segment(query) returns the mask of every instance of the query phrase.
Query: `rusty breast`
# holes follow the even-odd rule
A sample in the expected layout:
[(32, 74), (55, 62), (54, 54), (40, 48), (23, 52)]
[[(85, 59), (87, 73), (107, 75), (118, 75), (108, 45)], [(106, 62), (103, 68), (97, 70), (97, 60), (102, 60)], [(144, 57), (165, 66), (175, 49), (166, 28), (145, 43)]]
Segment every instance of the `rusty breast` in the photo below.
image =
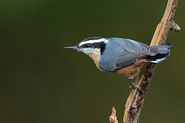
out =
[(140, 70), (143, 65), (143, 63), (147, 62), (144, 60), (140, 60), (138, 61), (137, 61), (134, 63), (128, 66), (122, 68), (116, 71), (117, 74), (128, 76), (133, 76), (137, 75), (137, 74)]

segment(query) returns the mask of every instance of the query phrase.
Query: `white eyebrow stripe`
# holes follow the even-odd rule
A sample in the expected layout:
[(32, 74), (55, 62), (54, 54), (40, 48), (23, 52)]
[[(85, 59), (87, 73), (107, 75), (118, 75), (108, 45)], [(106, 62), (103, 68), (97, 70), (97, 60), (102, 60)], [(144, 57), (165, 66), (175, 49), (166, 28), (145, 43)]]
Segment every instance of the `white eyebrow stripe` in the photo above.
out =
[(108, 40), (104, 38), (100, 39), (94, 40), (90, 40), (79, 43), (79, 46), (81, 46), (88, 43), (96, 43), (101, 42), (108, 43)]

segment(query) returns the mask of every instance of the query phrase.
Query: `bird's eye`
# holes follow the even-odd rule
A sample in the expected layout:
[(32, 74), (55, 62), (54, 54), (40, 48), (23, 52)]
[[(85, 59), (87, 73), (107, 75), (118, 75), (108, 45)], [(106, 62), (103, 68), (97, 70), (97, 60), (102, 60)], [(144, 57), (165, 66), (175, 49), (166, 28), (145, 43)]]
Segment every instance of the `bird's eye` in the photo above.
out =
[(90, 44), (84, 44), (84, 47), (90, 47)]

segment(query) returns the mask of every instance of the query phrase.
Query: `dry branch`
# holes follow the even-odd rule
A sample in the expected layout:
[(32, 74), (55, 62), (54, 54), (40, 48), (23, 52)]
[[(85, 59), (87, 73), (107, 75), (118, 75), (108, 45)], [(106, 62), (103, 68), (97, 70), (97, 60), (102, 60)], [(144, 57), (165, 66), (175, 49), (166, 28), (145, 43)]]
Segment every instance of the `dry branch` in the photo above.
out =
[(118, 123), (117, 117), (116, 114), (116, 110), (113, 106), (112, 111), (112, 113), (109, 118), (109, 122), (112, 123)]
[[(136, 86), (142, 89), (142, 92), (139, 90), (137, 88), (132, 90), (127, 100), (127, 102), (125, 106), (125, 110), (124, 117), (123, 119), (124, 123), (138, 123), (139, 121), (140, 112), (143, 105), (146, 94), (151, 80), (154, 73), (155, 67), (156, 69), (156, 64), (150, 63), (147, 64), (146, 63), (144, 69), (143, 67), (143, 72), (140, 73), (140, 76), (138, 80), (136, 80)], [(156, 29), (150, 45), (152, 46), (155, 45), (159, 45), (163, 43), (165, 43), (166, 40), (170, 29), (174, 30), (175, 31), (179, 31), (180, 29), (180, 27), (175, 23), (174, 18), (178, 1), (179, 0), (168, 0), (167, 6), (162, 19), (160, 23), (158, 25)]]
[[(150, 63), (148, 63), (144, 65), (144, 66), (141, 73), (140, 72), (139, 78), (135, 81), (136, 85), (139, 89), (135, 88), (136, 89), (132, 89), (126, 103), (125, 108), (124, 116), (123, 121), (125, 123), (138, 123), (139, 121), (140, 112), (142, 107), (143, 106), (145, 97), (148, 90), (148, 88), (156, 67), (156, 64)], [(167, 37), (170, 30), (176, 31), (180, 31), (180, 27), (175, 23), (174, 18), (178, 1), (179, 0), (168, 0), (168, 2), (163, 16), (161, 20), (156, 29), (154, 34), (150, 45), (152, 46), (155, 45), (159, 45), (166, 42)], [(116, 119), (117, 122), (111, 122), (109, 118), (109, 121), (111, 123), (118, 123), (117, 118)], [(113, 112), (116, 112), (115, 108)], [(116, 114), (113, 116), (116, 117)], [(142, 89), (142, 90), (143, 91), (139, 90)]]

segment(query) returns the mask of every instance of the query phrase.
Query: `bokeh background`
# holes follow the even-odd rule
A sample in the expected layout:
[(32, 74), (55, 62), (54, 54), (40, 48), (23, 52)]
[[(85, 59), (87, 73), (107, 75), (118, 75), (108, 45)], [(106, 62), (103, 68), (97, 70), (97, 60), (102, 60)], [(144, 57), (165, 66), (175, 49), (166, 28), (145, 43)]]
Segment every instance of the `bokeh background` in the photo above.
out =
[[(64, 46), (72, 45), (89, 36), (116, 37), (122, 37), (131, 38), (149, 44), (156, 26), (162, 17), (167, 1), (168, 0), (144, 0), (140, 1), (136, 0), (45, 0), (1, 0), (0, 3), (0, 94), (0, 123), (108, 123), (108, 118), (113, 105), (117, 108), (119, 121), (121, 122), (125, 103), (128, 95), (130, 91), (129, 87), (129, 80), (125, 77), (110, 73), (106, 73), (98, 71), (91, 60), (83, 54), (70, 50), (64, 49)], [(185, 79), (184, 75), (185, 65), (185, 36), (184, 32), (185, 26), (185, 18), (184, 14), (185, 8), (185, 1), (180, 0), (176, 15), (176, 22), (181, 26), (182, 30), (178, 33), (170, 33), (168, 40), (173, 46), (170, 58), (166, 61), (158, 65), (156, 72), (151, 84), (141, 115), (141, 123), (181, 123), (185, 122)]]

